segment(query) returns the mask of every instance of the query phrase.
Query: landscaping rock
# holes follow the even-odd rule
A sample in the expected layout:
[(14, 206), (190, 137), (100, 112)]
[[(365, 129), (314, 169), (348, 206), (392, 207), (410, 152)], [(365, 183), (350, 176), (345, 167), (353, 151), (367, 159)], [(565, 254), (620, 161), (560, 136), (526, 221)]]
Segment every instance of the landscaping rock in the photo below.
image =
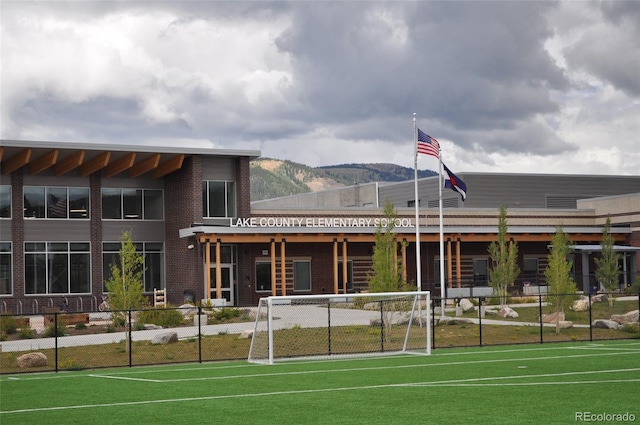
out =
[(592, 326), (595, 328), (608, 329), (618, 329), (623, 328), (621, 327), (623, 326), (616, 322), (611, 320), (597, 319), (592, 322)]
[(557, 313), (553, 312), (555, 313), (549, 314), (543, 314), (541, 319), (543, 323), (556, 323), (556, 320), (563, 321), (565, 320), (565, 315), (563, 312)]
[(245, 330), (244, 333), (243, 331), (239, 337), (239, 339), (247, 339), (252, 337), (254, 332), (253, 330)]
[(582, 297), (574, 302), (573, 307), (572, 305), (572, 310), (578, 312), (586, 311), (589, 307), (589, 299), (585, 297)]
[(610, 320), (614, 321), (622, 325), (626, 324), (627, 323), (636, 323), (639, 321), (640, 317), (640, 310), (634, 310), (636, 311), (631, 311), (621, 315), (617, 315), (615, 314), (611, 316)]
[(442, 324), (449, 325), (474, 324), (472, 320), (467, 318), (453, 318), (445, 316), (444, 318), (440, 318), (439, 323), (441, 320)]
[(16, 360), (18, 367), (23, 368), (27, 368), (47, 366), (48, 362), (48, 358), (44, 353), (38, 352), (34, 352), (30, 353), (27, 353), (18, 357)]
[(604, 293), (600, 293), (602, 294), (598, 294), (591, 297), (591, 301), (593, 305), (593, 303), (598, 303), (608, 301), (608, 295)]
[(499, 316), (503, 318), (518, 318), (519, 316), (517, 312), (509, 307), (503, 307), (498, 313)]
[(459, 304), (463, 311), (466, 312), (474, 309), (474, 304), (468, 299), (465, 298), (461, 299)]
[(497, 315), (499, 314), (499, 310), (493, 309), (489, 309), (488, 307), (485, 311), (485, 315)]
[(143, 327), (144, 330), (154, 330), (163, 329), (163, 327), (159, 325), (153, 324), (144, 324)]
[(178, 336), (176, 332), (168, 332), (166, 333), (158, 334), (152, 339), (151, 343), (155, 345), (164, 345), (178, 341)]
[(569, 321), (560, 321), (559, 324), (560, 329), (568, 329), (573, 327), (573, 322)]

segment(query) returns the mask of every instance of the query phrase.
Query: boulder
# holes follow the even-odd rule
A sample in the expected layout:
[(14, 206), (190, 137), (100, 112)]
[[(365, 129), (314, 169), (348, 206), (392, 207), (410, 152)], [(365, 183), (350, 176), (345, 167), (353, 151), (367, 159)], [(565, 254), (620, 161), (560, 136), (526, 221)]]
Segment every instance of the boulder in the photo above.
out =
[(517, 312), (509, 307), (503, 307), (498, 313), (499, 316), (503, 318), (518, 318), (519, 316)]
[(240, 334), (239, 339), (247, 339), (252, 337), (254, 332), (253, 330), (245, 330)]
[(591, 301), (593, 305), (593, 303), (598, 303), (608, 301), (608, 295), (604, 293), (600, 293), (591, 297)]
[(621, 327), (623, 326), (616, 322), (611, 320), (597, 319), (592, 322), (592, 326), (595, 328), (608, 329), (618, 329), (623, 328)]
[(17, 366), (21, 368), (27, 368), (47, 366), (48, 362), (48, 358), (44, 353), (38, 352), (34, 352), (30, 353), (27, 353), (16, 358)]
[(585, 297), (582, 297), (574, 302), (573, 307), (572, 305), (572, 310), (578, 312), (586, 311), (589, 307), (589, 299)]
[(555, 312), (551, 314), (543, 314), (541, 319), (543, 323), (554, 323), (557, 321), (555, 320), (563, 321), (565, 320), (565, 316), (564, 312), (556, 313)]
[(499, 310), (494, 309), (490, 308), (486, 308), (485, 311), (485, 315), (497, 315), (499, 314)]
[(611, 316), (610, 320), (617, 322), (619, 324), (623, 325), (627, 323), (636, 323), (639, 321), (640, 317), (640, 310), (634, 310), (636, 311), (631, 311), (624, 314), (618, 315), (615, 314)]
[(470, 319), (466, 318), (460, 318), (458, 317), (454, 318), (446, 316), (444, 318), (440, 318), (440, 320), (443, 324), (450, 325), (473, 324), (472, 323), (474, 322)]
[(463, 311), (466, 312), (474, 309), (474, 304), (468, 299), (465, 298), (461, 299), (459, 304)]
[(560, 329), (568, 329), (573, 327), (573, 322), (569, 321), (560, 321), (559, 324)]
[(165, 333), (159, 334), (155, 336), (154, 337), (151, 342), (152, 344), (157, 345), (164, 345), (178, 341), (178, 336), (176, 332), (167, 332)]

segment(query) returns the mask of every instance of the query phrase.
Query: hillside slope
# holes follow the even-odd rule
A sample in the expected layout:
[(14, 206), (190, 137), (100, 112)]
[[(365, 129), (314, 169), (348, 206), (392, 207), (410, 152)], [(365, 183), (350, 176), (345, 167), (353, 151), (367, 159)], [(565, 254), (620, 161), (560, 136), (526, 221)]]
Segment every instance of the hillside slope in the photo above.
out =
[[(405, 181), (414, 178), (413, 169), (392, 164), (349, 164), (319, 167), (315, 168), (286, 160), (281, 160), (266, 158), (260, 158), (251, 162), (250, 170), (251, 196), (252, 201), (274, 198), (329, 189), (351, 185), (356, 183)], [(419, 178), (436, 175), (435, 171), (427, 170), (418, 170)]]

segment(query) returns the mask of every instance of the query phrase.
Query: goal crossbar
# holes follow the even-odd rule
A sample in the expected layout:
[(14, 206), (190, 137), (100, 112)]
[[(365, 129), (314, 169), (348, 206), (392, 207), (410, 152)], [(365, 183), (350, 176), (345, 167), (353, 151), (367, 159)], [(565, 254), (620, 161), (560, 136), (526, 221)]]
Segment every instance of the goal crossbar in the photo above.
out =
[(429, 291), (293, 296), (272, 296), (261, 298), (258, 305), (248, 362), (270, 364), (284, 360), (366, 357), (404, 353), (431, 355), (431, 303)]

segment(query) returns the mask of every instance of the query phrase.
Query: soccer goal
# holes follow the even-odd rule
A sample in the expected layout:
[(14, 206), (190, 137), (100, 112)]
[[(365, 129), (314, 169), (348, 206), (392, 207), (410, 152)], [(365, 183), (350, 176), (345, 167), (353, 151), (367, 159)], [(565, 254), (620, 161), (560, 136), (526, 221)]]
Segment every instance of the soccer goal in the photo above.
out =
[(430, 293), (426, 291), (402, 292), (332, 295), (286, 296), (271, 296), (260, 299), (258, 306), (248, 362), (272, 364), (277, 361), (316, 358), (358, 357), (388, 355), (403, 353), (431, 355), (431, 310)]

